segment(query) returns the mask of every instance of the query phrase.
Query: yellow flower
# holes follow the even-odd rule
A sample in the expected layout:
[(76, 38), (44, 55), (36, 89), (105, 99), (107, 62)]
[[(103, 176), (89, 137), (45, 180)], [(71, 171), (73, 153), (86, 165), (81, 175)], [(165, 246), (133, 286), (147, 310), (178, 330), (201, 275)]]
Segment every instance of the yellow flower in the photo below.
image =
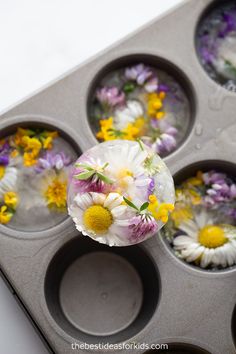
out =
[(23, 141), (23, 137), (32, 135), (32, 131), (27, 129), (24, 129), (19, 127), (18, 126), (17, 131), (14, 137), (14, 141), (16, 145), (21, 146), (23, 147), (24, 145)]
[(5, 173), (5, 167), (2, 165), (0, 165), (0, 180), (4, 177)]
[(203, 173), (200, 171), (198, 171), (195, 177), (188, 178), (184, 183), (183, 185), (189, 187), (195, 186), (199, 186), (203, 184)]
[(1, 206), (0, 211), (0, 224), (7, 224), (11, 219), (13, 215), (13, 214), (8, 211), (7, 212), (7, 207), (8, 206), (5, 205)]
[(145, 135), (145, 119), (144, 117), (141, 117), (137, 118), (133, 124), (134, 127), (138, 129), (138, 135), (140, 136)]
[(48, 150), (52, 149), (53, 145), (51, 144), (53, 144), (53, 140), (58, 137), (58, 132), (56, 131), (44, 131), (41, 135), (40, 133), (40, 137), (43, 143), (43, 148)]
[(53, 139), (57, 138), (59, 134), (58, 133), (57, 131), (45, 131), (43, 134), (47, 137), (51, 137)]
[(34, 166), (37, 162), (38, 152), (36, 151), (37, 152), (31, 151), (33, 152), (26, 152), (23, 154), (24, 164), (25, 167), (29, 167)]
[(149, 202), (148, 211), (151, 212), (152, 215), (155, 219), (160, 220), (164, 223), (165, 223), (168, 221), (169, 213), (173, 212), (174, 208), (174, 205), (170, 203), (159, 203), (155, 195), (150, 195), (149, 198)]
[(140, 128), (137, 125), (141, 126), (144, 123), (141, 121), (145, 119), (141, 118), (137, 120), (139, 121), (135, 124), (134, 122), (133, 124), (129, 123), (123, 130), (116, 130), (113, 126), (113, 119), (114, 118), (110, 117), (107, 119), (100, 120), (100, 131), (96, 134), (97, 138), (101, 140), (108, 141), (117, 139), (134, 140), (136, 139), (139, 133)]
[(154, 93), (148, 94), (148, 101), (147, 108), (147, 112), (149, 116), (157, 119), (161, 119), (165, 116), (165, 112), (162, 110), (163, 106), (163, 99), (164, 101), (166, 94), (163, 92), (158, 93)]
[(110, 117), (107, 119), (103, 119), (99, 121), (100, 125), (100, 130), (96, 135), (98, 139), (106, 141), (117, 139), (116, 138), (113, 128), (113, 119), (114, 118)]
[(35, 137), (23, 136), (22, 141), (24, 145), (24, 147), (26, 151), (40, 151), (40, 150), (42, 147), (42, 145), (38, 138)]
[(11, 151), (10, 156), (12, 158), (14, 158), (18, 156), (19, 155), (19, 151), (16, 149), (15, 149)]
[(178, 204), (178, 202), (174, 210), (171, 215), (171, 219), (173, 220), (176, 227), (177, 227), (182, 223), (188, 220), (193, 218), (193, 214), (191, 209), (190, 206), (182, 205), (184, 204)]
[(32, 138), (28, 136), (23, 136), (22, 139), (22, 143), (25, 151), (23, 155), (24, 162), (24, 166), (29, 167), (30, 167), (36, 164), (37, 162), (37, 158), (42, 147), (42, 145), (40, 141), (36, 138), (34, 137)]
[(200, 204), (202, 199), (201, 200), (201, 195), (196, 191), (193, 189), (188, 189), (187, 192), (188, 193), (192, 204), (194, 205), (198, 205)]
[(48, 136), (43, 142), (43, 147), (44, 149), (48, 149), (48, 150), (52, 149), (52, 145), (53, 139), (51, 136)]
[(17, 207), (18, 201), (18, 195), (14, 192), (8, 192), (4, 194), (4, 201), (7, 206), (11, 208), (15, 209), (16, 205)]
[(47, 201), (48, 206), (55, 206), (58, 208), (65, 208), (66, 206), (66, 199), (67, 183), (62, 181), (57, 177), (56, 177), (52, 180), (51, 184), (49, 184), (45, 192), (45, 197)]
[(134, 124), (129, 123), (126, 127), (126, 128), (122, 130), (123, 135), (123, 139), (130, 140), (135, 140), (139, 132), (139, 129), (138, 128), (134, 126)]

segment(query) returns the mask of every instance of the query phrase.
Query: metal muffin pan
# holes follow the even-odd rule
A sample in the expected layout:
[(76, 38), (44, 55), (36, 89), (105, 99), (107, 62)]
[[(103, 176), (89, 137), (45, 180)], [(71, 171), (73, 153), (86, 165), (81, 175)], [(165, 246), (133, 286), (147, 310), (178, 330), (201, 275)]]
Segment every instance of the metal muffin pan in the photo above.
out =
[[(92, 350), (72, 350), (71, 343), (168, 343), (171, 347), (163, 353), (214, 354), (236, 354), (236, 268), (218, 272), (207, 272), (190, 266), (176, 258), (160, 235), (138, 245), (125, 248), (111, 248), (98, 244), (80, 235), (68, 219), (51, 229), (35, 233), (16, 232), (4, 226), (0, 226), (0, 264), (1, 270), (10, 288), (36, 325), (53, 353), (92, 353)], [(198, 60), (195, 48), (195, 32), (200, 18), (212, 0), (188, 0), (164, 16), (153, 21), (126, 38), (72, 71), (56, 82), (1, 115), (1, 132), (6, 132), (8, 128), (26, 122), (56, 127), (73, 143), (77, 151), (84, 151), (97, 143), (89, 123), (88, 108), (91, 93), (99, 75), (116, 63), (129, 63), (130, 58), (137, 61), (150, 59), (175, 74), (184, 86), (192, 105), (192, 122), (188, 136), (178, 150), (168, 156), (165, 160), (173, 175), (182, 178), (189, 173), (188, 166), (210, 166), (228, 168), (235, 175), (236, 122), (235, 118), (236, 94), (221, 87), (208, 77)], [(112, 352), (144, 354), (145, 350), (124, 350)]]

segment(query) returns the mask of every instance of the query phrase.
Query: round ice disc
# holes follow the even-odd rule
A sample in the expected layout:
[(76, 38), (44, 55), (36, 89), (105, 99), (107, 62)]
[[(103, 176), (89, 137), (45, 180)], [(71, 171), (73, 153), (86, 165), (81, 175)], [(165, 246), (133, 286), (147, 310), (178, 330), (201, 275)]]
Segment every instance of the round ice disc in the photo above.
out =
[(68, 194), (68, 206), (69, 212), (77, 228), (82, 234), (87, 235), (97, 241), (112, 246), (125, 246), (139, 243), (155, 235), (168, 220), (169, 214), (173, 211), (175, 196), (173, 179), (167, 167), (161, 158), (149, 147), (136, 141), (115, 140), (102, 143), (85, 152), (76, 162), (72, 171)]

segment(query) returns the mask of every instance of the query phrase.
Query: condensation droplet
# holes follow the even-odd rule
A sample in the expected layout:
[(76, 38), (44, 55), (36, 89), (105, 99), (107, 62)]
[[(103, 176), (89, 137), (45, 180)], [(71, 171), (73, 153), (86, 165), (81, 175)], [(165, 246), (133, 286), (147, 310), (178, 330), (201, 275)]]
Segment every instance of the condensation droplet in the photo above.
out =
[(195, 134), (198, 136), (201, 136), (203, 132), (203, 127), (201, 123), (198, 123), (196, 126), (195, 130)]
[(108, 293), (107, 292), (103, 292), (101, 295), (102, 299), (107, 299), (108, 295)]
[(200, 144), (196, 144), (195, 147), (198, 151), (199, 150), (201, 149), (201, 145)]
[(220, 127), (216, 129), (216, 132), (219, 133), (221, 132), (222, 128), (220, 128)]

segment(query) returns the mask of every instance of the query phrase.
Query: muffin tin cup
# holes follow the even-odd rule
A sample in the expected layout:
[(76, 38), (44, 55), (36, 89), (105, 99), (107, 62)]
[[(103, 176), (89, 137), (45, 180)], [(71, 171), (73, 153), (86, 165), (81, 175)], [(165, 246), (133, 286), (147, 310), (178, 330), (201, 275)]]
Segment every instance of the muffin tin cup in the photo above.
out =
[(77, 236), (58, 250), (49, 265), (45, 278), (44, 287), (47, 312), (56, 324), (72, 337), (81, 342), (90, 343), (97, 343), (102, 342), (117, 343), (128, 339), (143, 329), (153, 316), (156, 310), (161, 293), (161, 289), (158, 269), (146, 251), (140, 246), (133, 246), (125, 248), (113, 248), (95, 243), (87, 237)]
[[(231, 161), (231, 162), (224, 160), (210, 160), (212, 159), (206, 160), (207, 159), (200, 161), (187, 165), (173, 175), (175, 186), (180, 184), (189, 178), (194, 176), (199, 171), (206, 172), (210, 170), (214, 170), (228, 174), (228, 175), (236, 178), (236, 164)], [(211, 277), (215, 275), (217, 276), (225, 276), (226, 273), (230, 275), (235, 276), (236, 272), (236, 265), (219, 270), (207, 270), (197, 266), (195, 266), (177, 257), (174, 253), (174, 251), (167, 239), (165, 237), (163, 230), (160, 231), (160, 236), (166, 249), (171, 255), (173, 257), (184, 266), (189, 267), (193, 271), (199, 272), (203, 272)]]
[[(77, 137), (73, 137), (74, 133), (67, 127), (53, 119), (49, 117), (40, 116), (34, 115), (24, 115), (20, 116), (11, 117), (10, 119), (2, 121), (1, 129), (0, 138), (3, 138), (11, 134), (19, 127), (25, 128), (29, 127), (44, 128), (53, 130), (57, 130), (62, 138), (69, 144), (68, 147), (71, 151), (75, 159), (80, 153), (80, 148), (78, 142), (76, 142)], [(23, 239), (32, 239), (43, 238), (43, 237), (47, 238), (56, 234), (56, 235), (71, 225), (71, 220), (65, 213), (65, 218), (52, 227), (46, 228), (44, 230), (26, 231), (19, 230), (15, 227), (7, 226), (0, 224), (0, 233), (13, 237)]]
[[(96, 138), (97, 129), (95, 127), (99, 123), (91, 117), (94, 109), (94, 103), (97, 89), (101, 87), (106, 87), (105, 83), (109, 75), (110, 78), (119, 72), (119, 76), (121, 76), (121, 70), (125, 70), (125, 68), (129, 68), (141, 63), (150, 68), (161, 72), (161, 75), (168, 79), (171, 83), (171, 85), (177, 84), (182, 96), (181, 97), (185, 106), (187, 124), (184, 128), (185, 132), (181, 132), (182, 137), (177, 139), (178, 140), (176, 148), (169, 152), (165, 152), (164, 158), (170, 156), (180, 149), (188, 138), (193, 128), (195, 122), (196, 106), (196, 96), (194, 88), (187, 75), (179, 67), (175, 65), (173, 61), (169, 61), (164, 57), (150, 53), (141, 53), (143, 52), (127, 55), (123, 55), (104, 65), (97, 74), (93, 80), (88, 90), (87, 110), (87, 114), (89, 126)], [(130, 100), (139, 101), (137, 97), (127, 98)], [(167, 108), (167, 113), (170, 113)], [(182, 129), (177, 128), (178, 131)], [(148, 132), (146, 136), (149, 136)], [(165, 84), (164, 79), (163, 82)], [(177, 118), (176, 122), (178, 122)]]
[[(102, 246), (79, 234), (69, 219), (63, 223), (51, 229), (38, 233), (22, 233), (0, 226), (0, 267), (10, 285), (11, 290), (22, 303), (55, 354), (74, 353), (71, 344), (107, 342), (114, 343), (146, 343), (150, 345), (157, 343), (183, 344), (202, 348), (203, 352), (214, 354), (235, 354), (235, 306), (236, 302), (235, 269), (230, 269), (223, 272), (206, 272), (189, 266), (176, 258), (158, 234), (140, 245), (121, 249)], [(60, 130), (78, 150), (83, 152), (97, 143), (88, 120), (87, 107), (94, 84), (104, 68), (132, 57), (144, 60), (151, 57), (157, 62), (169, 63), (174, 75), (176, 69), (187, 83), (187, 93), (192, 101), (192, 124), (187, 137), (180, 147), (164, 159), (173, 176), (192, 165), (213, 162), (218, 166), (235, 165), (236, 128), (235, 117), (236, 96), (218, 85), (208, 77), (198, 60), (195, 48), (195, 34), (200, 18), (212, 0), (188, 0), (167, 15), (153, 21), (84, 64), (76, 68), (59, 80), (1, 115), (1, 127), (3, 131), (11, 126), (26, 123), (41, 123)], [(102, 268), (101, 283), (95, 284), (94, 277)], [(129, 354), (128, 349), (108, 351), (114, 353)], [(101, 322), (101, 327), (92, 321), (95, 314)], [(76, 349), (78, 353), (95, 353), (91, 350)], [(90, 303), (93, 311), (86, 316), (86, 310)], [(77, 293), (84, 299), (80, 302), (75, 300)], [(138, 354), (143, 354), (145, 350), (130, 350)], [(130, 298), (137, 300), (132, 308)], [(107, 264), (114, 264), (106, 273)], [(120, 309), (115, 316), (116, 304)], [(110, 282), (114, 276), (114, 289)], [(108, 312), (102, 315), (106, 308)]]

